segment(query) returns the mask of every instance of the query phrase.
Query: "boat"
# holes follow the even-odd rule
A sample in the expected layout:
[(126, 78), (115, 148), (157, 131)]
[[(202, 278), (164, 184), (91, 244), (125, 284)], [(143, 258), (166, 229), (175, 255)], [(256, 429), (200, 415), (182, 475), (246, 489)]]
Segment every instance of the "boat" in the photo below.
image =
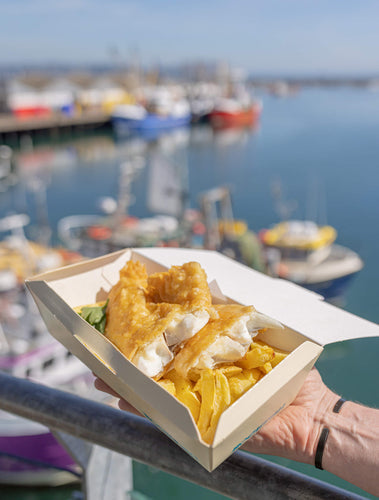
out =
[(191, 124), (197, 124), (206, 123), (209, 113), (213, 110), (216, 100), (221, 97), (223, 90), (221, 86), (214, 82), (202, 81), (198, 81), (187, 85), (186, 92), (186, 97), (189, 103), (191, 112)]
[[(0, 243), (0, 370), (16, 377), (24, 378), (89, 397), (93, 386), (93, 376), (89, 369), (70, 353), (49, 334), (31, 297), (24, 285), (25, 278), (36, 272), (54, 268), (68, 263), (63, 254), (50, 248), (45, 248), (26, 239), (23, 229), (29, 222), (29, 217), (25, 214), (15, 214), (0, 219), (0, 231), (8, 234)], [(65, 448), (46, 427), (0, 410), (0, 483), (23, 485), (59, 485), (78, 480), (81, 469)], [(72, 253), (66, 252), (67, 257)]]
[(357, 253), (350, 249), (335, 243), (337, 232), (335, 228), (329, 225), (321, 226), (312, 221), (306, 220), (287, 220), (279, 223), (268, 229), (263, 230), (258, 234), (265, 250), (266, 260), (270, 274), (289, 280), (321, 295), (327, 300), (334, 303), (340, 303), (352, 278), (363, 268), (363, 262)]
[(148, 138), (157, 135), (161, 132), (190, 125), (191, 119), (191, 111), (188, 101), (184, 98), (175, 98), (167, 91), (158, 88), (143, 104), (129, 104), (116, 106), (112, 112), (111, 119), (114, 129), (118, 135), (140, 134)]
[[(15, 376), (25, 378), (41, 383), (88, 396), (93, 384), (93, 376), (87, 368), (53, 339), (35, 319), (22, 302), (13, 302), (9, 306), (7, 321), (12, 323), (12, 331), (4, 327), (5, 320), (3, 313), (1, 318), (2, 328), (1, 337), (0, 370)], [(55, 486), (77, 481), (81, 472), (79, 466), (65, 448), (45, 426), (2, 411), (0, 411), (0, 484), (34, 485)], [(16, 322), (21, 330), (16, 335), (13, 328)], [(2, 307), (5, 301), (1, 298)]]
[(233, 81), (228, 82), (224, 95), (216, 100), (213, 108), (208, 115), (208, 121), (214, 129), (222, 129), (232, 127), (252, 127), (257, 124), (260, 117), (263, 105), (259, 99), (253, 97), (243, 81), (238, 79)]
[(182, 231), (176, 218), (166, 215), (160, 214), (149, 217), (140, 218), (127, 215), (118, 220), (117, 227), (114, 223), (114, 216), (104, 217), (96, 215), (83, 215), (79, 214), (60, 218), (57, 229), (60, 241), (71, 250), (79, 252), (88, 258), (92, 258), (128, 247), (178, 246), (178, 241), (182, 236)]
[(252, 127), (258, 122), (262, 108), (262, 103), (258, 100), (247, 103), (242, 102), (234, 98), (224, 98), (217, 101), (212, 111), (208, 115), (208, 120), (212, 127), (219, 129), (231, 127)]
[[(57, 230), (59, 238), (64, 247), (87, 257), (95, 257), (127, 247), (166, 246), (170, 246), (172, 241), (176, 245), (182, 231), (177, 218), (167, 212), (172, 206), (172, 210), (180, 209), (177, 200), (180, 193), (176, 192), (177, 187), (174, 183), (169, 184), (168, 171), (169, 163), (158, 161), (162, 158), (158, 155), (155, 159), (152, 155), (149, 187), (153, 181), (153, 189), (148, 188), (149, 207), (152, 211), (159, 210), (162, 206), (156, 190), (167, 188), (165, 192), (165, 211), (146, 217), (137, 217), (130, 214), (129, 210), (132, 200), (131, 186), (145, 162), (140, 158), (136, 157), (124, 162), (120, 166), (119, 194), (117, 199), (106, 197), (98, 201), (103, 215), (91, 214), (78, 214), (64, 217), (58, 221)], [(167, 189), (172, 191), (167, 195)]]
[(226, 187), (216, 187), (199, 195), (205, 230), (203, 244), (205, 248), (219, 251), (261, 272), (291, 281), (320, 295), (326, 300), (337, 305), (343, 305), (344, 295), (352, 279), (363, 268), (363, 262), (357, 253), (350, 249), (335, 243), (337, 232), (333, 227), (328, 225), (320, 226), (311, 221), (288, 220), (275, 225), (269, 229), (263, 229), (257, 234), (249, 229), (246, 221), (234, 219), (230, 190)]
[[(185, 134), (182, 128), (162, 135), (137, 154), (134, 150), (129, 150), (129, 157), (120, 164), (119, 187), (117, 198), (105, 197), (98, 201), (102, 214), (77, 214), (64, 217), (58, 221), (57, 229), (59, 240), (65, 248), (91, 258), (128, 247), (175, 246), (187, 245), (187, 241), (192, 235), (194, 226), (199, 227), (192, 213), (187, 210), (188, 190), (187, 181), (187, 164), (185, 160), (185, 149), (189, 139), (188, 129)], [(152, 215), (145, 217), (133, 216), (130, 211), (134, 196), (132, 190), (133, 184), (146, 164), (148, 164), (148, 176), (145, 194), (146, 207)]]
[(148, 136), (172, 129), (187, 126), (191, 120), (191, 115), (184, 105), (181, 109), (179, 106), (173, 109), (170, 113), (165, 115), (154, 113), (149, 113), (146, 109), (141, 106), (124, 105), (116, 107), (111, 117), (113, 126), (117, 133), (121, 135), (126, 134), (139, 133)]
[(202, 98), (198, 97), (198, 98), (191, 99), (190, 103), (191, 115), (191, 123), (196, 124), (207, 123), (210, 114), (214, 108), (214, 99), (210, 98)]

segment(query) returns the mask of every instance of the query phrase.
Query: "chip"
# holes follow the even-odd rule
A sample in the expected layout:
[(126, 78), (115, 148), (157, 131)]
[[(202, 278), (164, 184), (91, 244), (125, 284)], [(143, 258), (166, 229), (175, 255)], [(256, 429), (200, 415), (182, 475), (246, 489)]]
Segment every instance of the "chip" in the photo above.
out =
[(213, 440), (215, 432), (220, 416), (223, 412), (230, 404), (231, 400), (229, 384), (227, 377), (219, 370), (215, 370), (215, 394), (213, 407), (213, 411), (210, 422), (210, 426), (203, 436), (204, 441), (210, 444)]
[(275, 348), (274, 351), (274, 358), (270, 361), (272, 368), (273, 368), (279, 364), (288, 354), (287, 352)]
[(260, 379), (262, 375), (259, 371), (259, 376), (252, 370), (244, 370), (235, 376), (230, 378), (228, 382), (229, 382), (231, 401), (233, 402), (236, 400), (244, 393), (249, 389)]
[(193, 383), (180, 375), (174, 370), (172, 370), (166, 375), (167, 379), (161, 379), (161, 380), (166, 380), (174, 385), (176, 396), (178, 400), (188, 407), (196, 423), (198, 421), (200, 410), (200, 402), (198, 397), (193, 389)]
[(263, 365), (259, 367), (259, 371), (260, 369), (262, 373), (265, 374), (269, 373), (272, 369), (272, 366), (270, 362), (268, 362)]
[(209, 369), (205, 369), (201, 374), (200, 378), (201, 390), (201, 404), (199, 418), (197, 423), (200, 434), (204, 438), (209, 427), (211, 422), (211, 418), (215, 407), (215, 375), (213, 370)]
[(275, 356), (273, 348), (267, 345), (263, 345), (253, 342), (251, 345), (250, 349), (242, 359), (235, 364), (245, 369), (257, 368), (272, 360)]
[(234, 376), (242, 372), (242, 368), (234, 365), (228, 365), (230, 366), (220, 367), (219, 369), (227, 378)]
[(187, 378), (182, 377), (175, 369), (170, 370), (158, 383), (185, 405), (188, 407), (197, 425), (202, 438), (206, 443), (212, 444), (220, 416), (229, 406), (244, 394), (284, 359), (288, 353), (279, 349), (270, 346), (260, 341), (252, 342), (246, 355), (236, 363), (230, 364), (214, 369), (205, 369), (197, 372), (193, 371), (189, 372)]
[(176, 390), (175, 385), (171, 380), (167, 379), (162, 379), (158, 381), (157, 382), (157, 383), (171, 394), (174, 396), (176, 396)]

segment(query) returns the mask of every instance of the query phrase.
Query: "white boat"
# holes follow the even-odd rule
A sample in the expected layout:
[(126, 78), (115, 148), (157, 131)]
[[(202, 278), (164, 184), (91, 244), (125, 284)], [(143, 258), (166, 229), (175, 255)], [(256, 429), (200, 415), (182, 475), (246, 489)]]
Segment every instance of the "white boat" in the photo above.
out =
[[(187, 236), (191, 229), (184, 219), (187, 199), (185, 148), (189, 140), (189, 132), (179, 129), (163, 135), (138, 156), (131, 152), (128, 159), (120, 163), (119, 190), (117, 198), (102, 198), (100, 205), (103, 215), (90, 215), (80, 214), (64, 217), (58, 221), (57, 230), (60, 241), (68, 249), (79, 252), (87, 257), (95, 257), (127, 247), (160, 246), (178, 246)], [(146, 192), (146, 205), (152, 215), (148, 217), (137, 217), (130, 214), (130, 210), (134, 197), (132, 187), (133, 183), (147, 162), (149, 168)]]
[[(17, 214), (0, 220), (0, 230), (4, 232), (11, 231), (12, 235), (0, 243), (0, 370), (16, 377), (25, 378), (54, 387), (90, 397), (93, 376), (86, 366), (73, 356), (49, 334), (32, 299), (23, 284), (23, 278), (39, 270), (55, 267), (63, 262), (57, 260), (58, 254), (48, 250), (42, 255), (39, 246), (37, 254), (33, 253), (34, 247), (24, 238), (23, 227), (30, 221), (26, 215)], [(57, 485), (67, 483), (77, 479), (79, 472), (78, 466), (70, 455), (47, 428), (41, 425), (4, 412), (0, 410), (0, 483), (23, 485)]]
[(363, 267), (363, 262), (357, 253), (350, 249), (334, 243), (337, 236), (336, 230), (330, 226), (319, 226), (313, 222), (291, 220), (280, 223), (269, 229), (262, 230), (257, 237), (250, 229), (244, 221), (234, 221), (232, 206), (229, 188), (219, 187), (201, 194), (201, 203), (205, 226), (204, 247), (211, 249), (216, 249), (241, 262), (262, 272), (291, 281), (321, 295), (327, 300), (340, 305), (346, 290), (351, 280)]
[(333, 302), (340, 302), (351, 280), (363, 268), (363, 262), (357, 253), (350, 249), (334, 243), (337, 237), (337, 232), (333, 227), (326, 225), (321, 227), (312, 221), (289, 220), (280, 223), (271, 228), (260, 232), (260, 238), (265, 247), (268, 266), (272, 274), (291, 281), (322, 295), (326, 299)]

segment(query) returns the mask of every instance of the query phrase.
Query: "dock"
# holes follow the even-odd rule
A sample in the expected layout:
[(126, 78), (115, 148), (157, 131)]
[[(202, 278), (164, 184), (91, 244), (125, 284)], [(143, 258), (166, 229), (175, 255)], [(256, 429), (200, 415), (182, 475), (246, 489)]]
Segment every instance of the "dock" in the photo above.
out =
[(0, 114), (0, 144), (10, 139), (17, 139), (24, 134), (31, 134), (39, 132), (49, 132), (53, 134), (60, 130), (67, 129), (69, 130), (95, 128), (110, 125), (110, 115), (102, 111), (92, 111), (78, 113), (70, 115), (65, 115), (61, 113), (52, 113), (46, 116), (23, 118), (19, 118), (9, 114)]

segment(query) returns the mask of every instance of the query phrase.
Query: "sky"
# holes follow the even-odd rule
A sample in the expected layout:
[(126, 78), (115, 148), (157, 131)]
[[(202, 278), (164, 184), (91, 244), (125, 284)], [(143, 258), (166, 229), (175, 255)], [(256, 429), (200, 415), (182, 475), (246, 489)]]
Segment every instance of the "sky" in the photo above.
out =
[(85, 64), (108, 63), (126, 64), (137, 57), (142, 66), (167, 65), (200, 62), (224, 62), (253, 74), (379, 74), (379, 0), (150, 0), (0, 0), (0, 65), (55, 63)]

